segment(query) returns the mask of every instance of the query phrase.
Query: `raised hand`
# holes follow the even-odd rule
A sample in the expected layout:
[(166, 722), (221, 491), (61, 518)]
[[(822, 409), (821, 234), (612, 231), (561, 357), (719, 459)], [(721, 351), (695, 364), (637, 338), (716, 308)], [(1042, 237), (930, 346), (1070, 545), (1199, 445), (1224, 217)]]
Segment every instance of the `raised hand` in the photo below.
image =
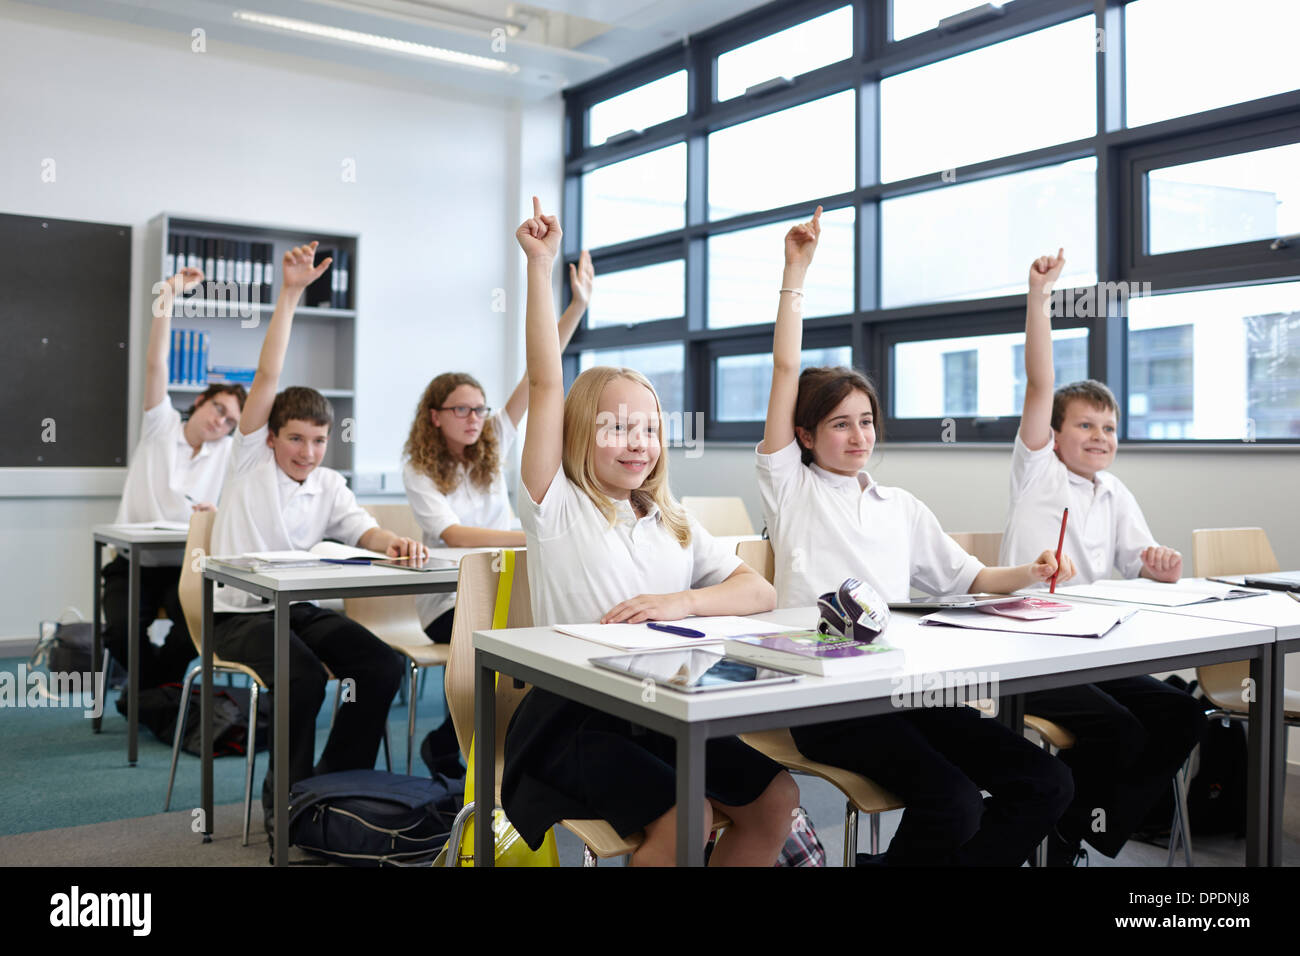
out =
[(522, 223), (516, 233), (516, 238), (529, 260), (546, 261), (553, 262), (559, 252), (562, 233), (557, 216), (543, 214), (539, 198), (532, 196), (534, 215)]
[(1065, 261), (1062, 246), (1056, 256), (1041, 256), (1032, 263), (1029, 273), (1029, 288), (1031, 293), (1050, 294), (1062, 271)]
[(317, 279), (332, 264), (332, 257), (328, 257), (318, 265), (313, 265), (315, 252), (318, 245), (317, 240), (295, 247), (287, 251), (283, 258), (281, 276), (283, 289), (304, 289)]
[(571, 295), (571, 301), (585, 308), (589, 304), (594, 283), (595, 273), (588, 250), (582, 250), (578, 264), (569, 264), (569, 272)]
[(1182, 564), (1182, 555), (1177, 551), (1170, 548), (1159, 546), (1145, 548), (1141, 555), (1144, 570), (1147, 576), (1154, 580), (1169, 583), (1175, 583), (1181, 578)]
[(820, 220), (822, 207), (818, 205), (811, 220), (791, 227), (784, 239), (785, 261), (786, 266), (799, 266), (806, 269), (812, 260), (821, 233)]
[(152, 305), (152, 314), (156, 319), (169, 314), (176, 297), (193, 289), (204, 280), (204, 273), (196, 268), (183, 267), (170, 278), (154, 285), (152, 289), (156, 296)]

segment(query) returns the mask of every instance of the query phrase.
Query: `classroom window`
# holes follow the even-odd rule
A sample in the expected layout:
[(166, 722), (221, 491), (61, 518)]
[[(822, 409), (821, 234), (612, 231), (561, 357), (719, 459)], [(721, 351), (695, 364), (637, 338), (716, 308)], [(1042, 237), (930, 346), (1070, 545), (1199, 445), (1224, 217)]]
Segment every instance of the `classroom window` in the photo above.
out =
[(791, 78), (852, 56), (853, 50), (853, 12), (851, 6), (845, 6), (722, 54), (717, 59), (717, 101), (724, 101), (743, 94), (750, 87), (780, 76)]
[[(883, 79), (880, 85), (881, 117), (881, 180), (890, 182), (1092, 136), (1096, 128), (1096, 64), (1094, 17), (1085, 17)], [(1050, 106), (1038, 104), (1026, 81), (1030, 77), (1043, 79), (1050, 90)]]
[[(1024, 397), (1024, 332), (899, 342), (892, 347), (892, 417), (899, 419), (929, 419), (976, 416), (986, 418), (1021, 415)], [(1087, 378), (1087, 329), (1071, 328), (1053, 331), (1054, 364), (1057, 384)]]
[[(773, 361), (771, 353), (719, 356), (714, 362), (716, 390), (714, 417), (717, 421), (730, 422), (763, 421), (766, 417), (772, 377)], [(852, 362), (851, 347), (847, 346), (805, 349), (801, 353), (801, 369), (816, 366), (850, 366)]]
[(854, 188), (855, 140), (855, 94), (851, 89), (718, 131), (708, 137), (709, 218), (719, 219), (849, 191)]
[(607, 365), (632, 368), (642, 373), (652, 383), (659, 398), (662, 411), (666, 414), (683, 412), (684, 390), (684, 346), (678, 343), (649, 346), (590, 350), (579, 353), (579, 372), (598, 365)]
[(600, 274), (597, 281), (599, 294), (592, 297), (587, 320), (589, 327), (628, 326), (647, 321), (682, 317), (685, 313), (685, 265), (683, 260), (678, 259), (635, 268)]
[(1275, 238), (1300, 232), (1300, 143), (1296, 143), (1152, 170), (1147, 175), (1149, 254), (1156, 254)]
[(940, 20), (979, 5), (975, 0), (890, 0), (892, 27), (891, 39), (897, 41), (936, 28)]
[(593, 105), (588, 113), (588, 146), (600, 146), (610, 137), (629, 130), (642, 131), (650, 127), (685, 114), (687, 109), (687, 71), (681, 70)]
[[(796, 219), (713, 236), (708, 239), (708, 322), (710, 329), (775, 322), (784, 257), (784, 235), (794, 225), (811, 217)], [(848, 313), (854, 311), (854, 238), (855, 210), (851, 207), (822, 212), (822, 232), (813, 266), (810, 270), (802, 306), (804, 318)]]
[(1128, 126), (1137, 126), (1293, 90), (1300, 86), (1295, 59), (1295, 40), (1300, 34), (1300, 6), (1288, 0), (1235, 0), (1227, 6), (1219, 0), (1136, 0), (1124, 7), (1126, 36), (1125, 45), (1126, 111)]
[(686, 147), (683, 142), (596, 169), (582, 176), (583, 206), (581, 234), (585, 248), (595, 248), (682, 228), (685, 223), (686, 170)]
[(941, 187), (886, 200), (881, 202), (881, 307), (888, 308), (924, 302), (979, 298), (1026, 292), (1029, 263), (1064, 246), (1067, 263), (1057, 288), (1096, 283), (1096, 160), (1088, 158), (999, 177)]
[(1134, 298), (1128, 302), (1129, 387), (1127, 437), (1154, 440), (1182, 439), (1255, 440), (1300, 438), (1300, 293), (1300, 282), (1279, 283)]

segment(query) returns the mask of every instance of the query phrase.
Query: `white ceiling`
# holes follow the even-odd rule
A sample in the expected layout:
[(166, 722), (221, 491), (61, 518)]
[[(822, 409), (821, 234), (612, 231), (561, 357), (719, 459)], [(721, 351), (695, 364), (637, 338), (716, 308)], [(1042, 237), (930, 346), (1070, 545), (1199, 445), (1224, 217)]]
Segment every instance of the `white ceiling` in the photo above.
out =
[[(192, 35), (195, 29), (203, 29), (209, 50), (224, 42), (314, 58), (487, 95), (536, 99), (582, 82), (702, 30), (765, 4), (767, 0), (418, 0), (100, 0), (20, 0), (27, 3)], [(509, 75), (455, 65), (239, 22), (234, 12), (249, 11), (403, 40), (506, 61), (519, 67)]]

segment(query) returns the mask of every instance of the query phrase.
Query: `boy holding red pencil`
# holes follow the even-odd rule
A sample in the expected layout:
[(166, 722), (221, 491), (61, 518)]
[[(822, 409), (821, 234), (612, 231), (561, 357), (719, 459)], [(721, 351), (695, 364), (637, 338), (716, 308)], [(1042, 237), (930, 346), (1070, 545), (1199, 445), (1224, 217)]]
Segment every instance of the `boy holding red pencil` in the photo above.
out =
[[(1000, 564), (1014, 564), (1038, 553), (1055, 536), (1075, 562), (1079, 585), (1110, 577), (1113, 568), (1123, 578), (1143, 577), (1173, 583), (1181, 576), (1182, 558), (1177, 551), (1157, 544), (1132, 493), (1107, 469), (1116, 455), (1118, 407), (1112, 392), (1101, 382), (1086, 380), (1054, 388), (1050, 311), (1051, 291), (1065, 264), (1062, 249), (1056, 256), (1042, 256), (1030, 266), (1025, 348), (1026, 386), (1022, 416), (1013, 451), (1010, 506), (1000, 550)], [(1105, 855), (1113, 858), (1164, 792), (1197, 741), (1205, 718), (1195, 698), (1146, 676), (1029, 694), (1025, 712), (1057, 722), (1076, 736), (1076, 745), (1060, 754), (1074, 774), (1075, 799), (1049, 839), (1049, 865), (1074, 865), (1084, 839)]]

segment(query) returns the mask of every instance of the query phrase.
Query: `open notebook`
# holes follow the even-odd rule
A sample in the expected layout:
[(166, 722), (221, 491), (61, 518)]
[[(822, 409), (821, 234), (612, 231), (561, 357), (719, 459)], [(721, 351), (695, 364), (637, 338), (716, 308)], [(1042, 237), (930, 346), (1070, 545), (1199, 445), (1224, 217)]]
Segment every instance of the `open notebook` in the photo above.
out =
[(1195, 579), (1183, 579), (1173, 584), (1164, 584), (1140, 578), (1129, 580), (1108, 580), (1086, 585), (1057, 587), (1056, 597), (1139, 604), (1164, 607), (1176, 607), (1259, 596), (1266, 592), (1220, 583)]
[(964, 628), (1015, 633), (1094, 638), (1099, 638), (1136, 613), (1136, 609), (1081, 603), (1051, 619), (1023, 620), (986, 614), (976, 609), (956, 609), (939, 611), (921, 618), (923, 625), (944, 625)]

